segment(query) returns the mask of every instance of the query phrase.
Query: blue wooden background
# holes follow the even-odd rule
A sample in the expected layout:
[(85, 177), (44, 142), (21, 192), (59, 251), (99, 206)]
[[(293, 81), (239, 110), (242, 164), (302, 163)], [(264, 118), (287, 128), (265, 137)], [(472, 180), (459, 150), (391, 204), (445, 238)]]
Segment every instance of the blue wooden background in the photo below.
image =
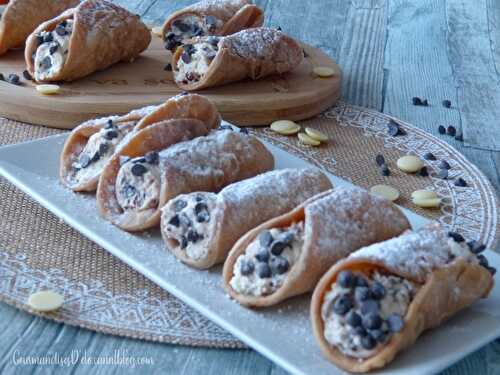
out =
[[(257, 0), (258, 5), (265, 9), (267, 26), (277, 26), (298, 39), (322, 49), (338, 62), (344, 71), (343, 97), (347, 102), (376, 109), (408, 121), (449, 142), (478, 166), (499, 189), (500, 143), (500, 0)], [(51, 322), (35, 317), (0, 303), (0, 373), (93, 374), (198, 374), (211, 375), (234, 374), (283, 374), (283, 370), (251, 350), (225, 350), (194, 348), (143, 342), (109, 336)], [(150, 357), (155, 365), (138, 367), (124, 366), (99, 366), (81, 365), (74, 367), (40, 366), (14, 366), (13, 353), (37, 356), (49, 354), (70, 355), (72, 350), (86, 351), (91, 356), (111, 356), (118, 349), (134, 357)], [(500, 374), (500, 341), (495, 341), (447, 370), (445, 374)], [(159, 25), (170, 12), (193, 2), (185, 0), (117, 0), (116, 2), (141, 15), (147, 24)], [(465, 135), (463, 144), (449, 137), (437, 135), (437, 126), (442, 124), (456, 126)], [(411, 105), (412, 96), (426, 97), (432, 105), (426, 108)], [(451, 100), (454, 109), (444, 109), (440, 103), (445, 98)]]

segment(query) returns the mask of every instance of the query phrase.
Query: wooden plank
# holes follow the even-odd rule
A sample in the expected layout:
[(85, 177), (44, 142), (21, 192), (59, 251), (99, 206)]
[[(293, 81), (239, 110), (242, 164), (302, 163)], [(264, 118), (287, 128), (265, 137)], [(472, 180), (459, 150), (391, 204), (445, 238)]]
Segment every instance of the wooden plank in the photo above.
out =
[(489, 31), (489, 35), (491, 46), (492, 58), (494, 62), (496, 74), (500, 77), (500, 2), (497, 0), (487, 0), (486, 6), (487, 6), (488, 27)]
[[(487, 1), (473, 1), (451, 0), (446, 2), (446, 12), (448, 48), (449, 57), (457, 87), (457, 99), (460, 106), (465, 143), (468, 145), (490, 150), (500, 151), (500, 145), (498, 138), (500, 131), (500, 105), (500, 77), (497, 72), (493, 57), (488, 16)], [(492, 10), (498, 10), (498, 6), (490, 8)], [(490, 21), (496, 22), (496, 18), (492, 17)], [(494, 31), (499, 32), (498, 28), (494, 27)], [(496, 36), (495, 44), (500, 37)]]

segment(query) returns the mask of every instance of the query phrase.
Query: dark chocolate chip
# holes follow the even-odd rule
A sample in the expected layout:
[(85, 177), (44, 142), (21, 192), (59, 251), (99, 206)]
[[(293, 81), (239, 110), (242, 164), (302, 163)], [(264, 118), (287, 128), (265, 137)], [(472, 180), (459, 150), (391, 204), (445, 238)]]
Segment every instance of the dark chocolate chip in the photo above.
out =
[(346, 288), (352, 288), (355, 286), (356, 282), (356, 276), (350, 271), (341, 271), (338, 276), (337, 278), (337, 282), (341, 287)]
[(269, 266), (267, 263), (263, 263), (261, 262), (257, 264), (256, 269), (257, 274), (259, 278), (270, 278), (272, 274)]
[(420, 169), (419, 174), (420, 176), (425, 177), (429, 176), (429, 174), (428, 170), (426, 166), (425, 166)]
[(246, 128), (239, 128), (239, 132), (245, 134), (249, 134), (249, 130)]
[(480, 242), (473, 240), (474, 241), (469, 241), (467, 244), (471, 252), (475, 254), (478, 254), (482, 252), (486, 249), (486, 245), (480, 243)]
[(37, 40), (37, 44), (40, 45), (43, 43), (44, 43), (44, 37), (39, 34), (37, 35), (36, 36)]
[(107, 152), (109, 149), (109, 144), (105, 143), (101, 143), (99, 146), (99, 154), (102, 156), (104, 156)]
[(363, 276), (359, 275), (357, 276), (356, 277), (356, 286), (359, 287), (368, 287), (369, 285), (367, 281)]
[(165, 42), (165, 49), (169, 50), (170, 51), (174, 50), (179, 44), (179, 42), (177, 40), (173, 39), (167, 39)]
[(378, 313), (379, 309), (379, 305), (378, 301), (371, 299), (367, 299), (361, 303), (361, 314), (364, 315), (368, 314), (369, 313)]
[(367, 350), (371, 350), (375, 348), (377, 344), (376, 340), (372, 337), (370, 335), (366, 335), (361, 337), (361, 344), (363, 348)]
[(426, 99), (422, 101), (422, 106), (429, 106), (428, 100)]
[(445, 169), (447, 170), (451, 169), (451, 165), (445, 160), (443, 160), (439, 163), (438, 167), (441, 169)]
[(255, 266), (253, 262), (252, 261), (242, 260), (242, 261), (240, 264), (240, 271), (241, 275), (246, 276), (247, 276), (253, 273), (255, 269)]
[(220, 125), (218, 129), (219, 130), (228, 130), (233, 131), (233, 128), (229, 125)]
[(276, 240), (271, 244), (270, 249), (270, 250), (273, 255), (280, 255), (287, 246), (288, 245), (280, 240)]
[(303, 54), (304, 58), (308, 58), (309, 56), (309, 55), (305, 50), (304, 48), (303, 50)]
[(167, 71), (172, 71), (172, 67), (171, 63), (167, 63), (169, 64), (165, 65), (164, 70)]
[(96, 162), (100, 159), (100, 155), (99, 150), (95, 152), (90, 161), (92, 163)]
[(67, 25), (67, 20), (63, 20), (60, 24), (62, 27), (66, 27)]
[(282, 31), (282, 30), (281, 26), (279, 26), (275, 29), (278, 31)]
[(59, 47), (57, 43), (53, 44), (49, 49), (50, 56), (51, 55), (52, 55), (57, 51)]
[(270, 267), (272, 271), (273, 274), (277, 274), (280, 275), (286, 273), (289, 269), (289, 263), (287, 259), (283, 257), (279, 256), (275, 257), (272, 257), (270, 263)]
[(174, 211), (177, 212), (178, 212), (182, 210), (187, 206), (187, 202), (185, 200), (179, 199), (174, 202)]
[(65, 26), (61, 24), (59, 24), (55, 29), (56, 34), (60, 36), (63, 36), (67, 35), (68, 31), (67, 33)]
[(89, 155), (84, 153), (80, 155), (79, 160), (79, 164), (81, 168), (84, 168), (88, 167), (91, 161), (91, 159)]
[(196, 214), (198, 214), (204, 211), (208, 211), (208, 207), (206, 203), (202, 202), (197, 202), (194, 208), (195, 215)]
[(446, 133), (446, 129), (443, 125), (439, 125), (438, 130), (439, 134), (444, 134)]
[(413, 97), (412, 100), (413, 105), (420, 106), (418, 105), (422, 105), (422, 101), (421, 98), (417, 97)]
[(4, 81), (5, 79), (4, 75), (1, 73), (0, 74), (0, 81)]
[(375, 160), (377, 165), (381, 167), (384, 165), (385, 165), (385, 159), (383, 155), (381, 154), (377, 154)]
[(377, 281), (375, 281), (370, 288), (372, 297), (377, 300), (381, 300), (385, 295), (386, 291), (384, 285)]
[(33, 78), (30, 73), (26, 70), (24, 70), (22, 74), (23, 74), (23, 76), (25, 79), (30, 81), (34, 79)]
[(176, 213), (168, 222), (168, 224), (169, 224), (175, 227), (179, 227), (180, 223), (179, 217)]
[(402, 317), (398, 314), (393, 313), (389, 315), (386, 320), (389, 330), (389, 331), (394, 333), (399, 332), (403, 329), (404, 325), (404, 321)]
[(201, 195), (197, 195), (195, 198), (195, 199), (196, 202), (200, 202), (204, 200), (202, 196)]
[(355, 300), (359, 303), (360, 303), (371, 298), (371, 292), (369, 288), (364, 286), (360, 286), (362, 287), (356, 287), (355, 292)]
[(122, 188), (121, 190), (123, 195), (124, 195), (128, 198), (130, 198), (137, 194), (137, 191), (135, 187), (131, 185), (127, 184), (125, 184)]
[(137, 163), (139, 164), (134, 164), (131, 169), (131, 173), (135, 176), (141, 176), (147, 172), (148, 171), (146, 167), (142, 164)]
[(210, 213), (209, 215), (208, 211), (203, 211), (196, 215), (196, 218), (199, 223), (208, 222), (210, 221)]
[(487, 268), (489, 272), (493, 275), (495, 275), (497, 271), (495, 267), (489, 266)]
[(464, 141), (463, 136), (463, 134), (459, 133), (461, 134), (457, 134), (455, 137), (455, 140), (461, 142), (463, 142)]
[(440, 169), (437, 175), (438, 178), (443, 179), (447, 179), (448, 177), (448, 170), (444, 169)]
[(448, 236), (452, 238), (455, 242), (463, 242), (465, 241), (464, 237), (460, 234), (459, 233), (450, 231), (449, 233), (448, 231)]
[(214, 25), (214, 27), (217, 23), (217, 18), (213, 16), (209, 15), (205, 17), (205, 21), (207, 25)]
[(454, 137), (456, 134), (456, 129), (455, 127), (450, 125), (450, 126), (447, 127), (447, 134)]
[(355, 311), (351, 310), (346, 316), (346, 323), (352, 327), (357, 327), (361, 325), (362, 324), (362, 320), (361, 316), (357, 313)]
[(203, 235), (200, 234), (196, 231), (192, 229), (188, 231), (187, 235), (187, 239), (190, 243), (191, 242), (195, 243), (204, 238)]
[(442, 103), (443, 107), (448, 108), (452, 107), (451, 106), (451, 101), (449, 100), (443, 100)]
[(286, 231), (288, 232), (283, 232), (280, 236), (280, 241), (284, 243), (288, 246), (291, 245), (291, 244), (295, 238), (295, 234), (291, 231)]
[(436, 160), (436, 158), (434, 154), (430, 152), (426, 153), (423, 157), (425, 160), (429, 160), (431, 161)]
[(110, 118), (107, 122), (106, 127), (105, 125), (105, 129), (110, 129), (114, 128), (114, 125), (112, 120)]
[(181, 20), (176, 20), (172, 22), (172, 26), (176, 27), (177, 28), (182, 32), (184, 33), (185, 32), (190, 31), (191, 27), (190, 25), (185, 23)]
[(174, 32), (170, 32), (165, 35), (165, 40), (172, 40), (177, 38), (176, 34)]
[[(192, 36), (196, 36), (195, 37), (204, 35), (204, 31), (203, 30), (200, 26), (196, 25), (193, 25), (192, 34)], [(209, 29), (210, 31), (210, 26)]]
[(390, 171), (388, 167), (385, 165), (384, 165), (380, 168), (380, 172), (382, 176), (388, 176), (390, 175)]
[(379, 329), (382, 325), (383, 321), (380, 316), (379, 314), (370, 312), (362, 317), (362, 323), (364, 328), (368, 330)]
[(467, 185), (466, 181), (462, 178), (460, 177), (454, 181), (454, 185), (458, 187), (466, 187)]
[(367, 332), (362, 325), (358, 325), (360, 326), (354, 327), (354, 330), (355, 334), (361, 337), (363, 337), (367, 335), (368, 334)]
[(118, 132), (115, 130), (109, 130), (105, 132), (103, 136), (104, 136), (105, 139), (111, 140), (118, 137)]
[(398, 123), (397, 124), (392, 118), (388, 124), (388, 134), (392, 136), (396, 136), (400, 135), (400, 128)]
[(265, 230), (259, 234), (259, 242), (262, 247), (267, 248), (273, 241), (274, 240), (272, 235), (271, 235), (270, 231), (266, 230)]
[(185, 249), (188, 245), (188, 241), (186, 237), (183, 236), (181, 239), (180, 245), (181, 249)]
[(43, 43), (48, 43), (53, 41), (53, 35), (50, 33), (46, 33), (43, 37)]
[(220, 40), (220, 38), (212, 36), (213, 37), (211, 37), (207, 39), (208, 43), (212, 45), (213, 46), (217, 47)]
[(146, 153), (144, 157), (145, 157), (145, 161), (150, 164), (157, 164), (159, 160), (159, 156), (158, 152), (154, 151), (152, 151), (147, 153)]
[(264, 262), (267, 263), (270, 257), (269, 251), (267, 249), (261, 248), (263, 249), (259, 249), (259, 251), (255, 254), (255, 258), (260, 262)]
[(353, 306), (352, 300), (350, 296), (346, 294), (343, 294), (336, 299), (333, 305), (333, 310), (336, 314), (341, 315), (345, 315)]

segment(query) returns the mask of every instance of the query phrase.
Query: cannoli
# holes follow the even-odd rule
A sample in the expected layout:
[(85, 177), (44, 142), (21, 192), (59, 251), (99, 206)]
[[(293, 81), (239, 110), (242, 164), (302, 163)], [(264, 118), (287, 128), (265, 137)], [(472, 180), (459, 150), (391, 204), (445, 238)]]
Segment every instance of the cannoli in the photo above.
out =
[(223, 36), (232, 34), (248, 28), (259, 27), (263, 25), (263, 12), (249, 0), (204, 0), (173, 13), (165, 22), (162, 28), (162, 33), (165, 44), (167, 50), (173, 51), (186, 40), (195, 37), (213, 35)]
[(64, 11), (77, 5), (81, 0), (10, 0), (1, 15), (0, 26), (0, 54), (4, 53), (9, 49), (21, 47), (29, 36), (40, 24), (57, 16)]
[(196, 268), (205, 269), (224, 261), (229, 251), (238, 239), (248, 231), (268, 220), (288, 212), (311, 197), (332, 187), (328, 178), (318, 170), (296, 169), (284, 169), (265, 173), (252, 178), (229, 185), (218, 193), (206, 192), (197, 192), (181, 195), (169, 201), (162, 211), (161, 229), (164, 240), (167, 246), (181, 261)]
[(360, 249), (332, 267), (319, 282), (312, 297), (311, 316), (315, 337), (326, 357), (338, 366), (350, 372), (365, 372), (382, 367), (393, 360), (397, 353), (414, 343), (423, 331), (437, 327), (452, 316), (481, 298), (486, 298), (493, 285), (492, 274), (496, 271), (489, 266), (485, 257), (474, 253), (475, 248), (465, 242), (460, 234), (445, 231), (437, 222), (413, 232), (409, 231), (396, 238)]
[(225, 287), (230, 296), (243, 305), (260, 307), (273, 305), (293, 296), (311, 291), (324, 273), (335, 263), (361, 247), (396, 236), (409, 228), (409, 223), (403, 213), (391, 202), (358, 189), (335, 188), (310, 199), (288, 213), (268, 221), (244, 235), (233, 247), (224, 265), (223, 276)]
[(114, 116), (90, 120), (76, 127), (71, 133), (64, 146), (60, 159), (60, 179), (63, 184), (75, 191), (95, 191), (101, 171), (115, 152), (128, 138), (132, 131), (137, 131), (153, 124), (170, 119), (183, 119), (188, 118), (200, 120), (205, 124), (205, 134), (220, 125), (220, 116), (216, 108), (211, 101), (202, 96), (196, 95), (179, 95), (167, 100), (164, 104), (157, 106), (151, 106), (136, 110), (122, 116)]
[(172, 58), (172, 65), (174, 78), (177, 85), (184, 90), (197, 90), (220, 85), (249, 78), (256, 80), (269, 75), (286, 73), (299, 66), (303, 58), (303, 50), (297, 42), (280, 31), (269, 28), (255, 28), (241, 31), (235, 34), (224, 37), (212, 36), (195, 38), (178, 48)]
[(72, 81), (108, 67), (120, 61), (132, 61), (144, 50), (148, 47), (151, 40), (151, 34), (149, 30), (141, 21), (139, 17), (118, 6), (103, 0), (85, 0), (75, 8), (69, 9), (57, 17), (41, 24), (28, 38), (25, 51), (25, 58), (28, 71), (37, 82)]
[[(165, 149), (168, 144), (163, 145), (159, 138), (154, 135), (157, 125), (153, 125), (142, 130), (133, 136), (108, 163), (100, 177), (97, 193), (97, 201), (100, 213), (106, 219), (122, 229), (129, 231), (140, 231), (156, 226), (160, 223), (160, 209), (171, 199), (179, 195), (197, 191), (215, 192), (234, 182), (248, 178), (272, 169), (274, 165), (274, 157), (257, 138), (246, 134), (227, 130), (215, 131), (206, 136), (179, 143)], [(147, 155), (154, 150), (162, 150), (149, 161)], [(149, 131), (148, 135), (142, 133)]]

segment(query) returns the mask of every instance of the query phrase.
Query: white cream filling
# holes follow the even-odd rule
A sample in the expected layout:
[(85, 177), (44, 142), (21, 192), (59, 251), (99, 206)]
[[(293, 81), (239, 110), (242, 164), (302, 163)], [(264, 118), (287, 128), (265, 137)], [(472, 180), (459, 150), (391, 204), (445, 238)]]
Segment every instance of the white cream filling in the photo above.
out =
[[(289, 231), (294, 234), (294, 238), (290, 245), (285, 247), (280, 256), (287, 260), (289, 267), (287, 271), (281, 274), (273, 272), (271, 277), (258, 277), (257, 267), (260, 262), (255, 257), (262, 248), (258, 238), (251, 243), (243, 254), (238, 257), (234, 265), (233, 276), (230, 282), (231, 287), (240, 294), (255, 296), (265, 296), (273, 293), (283, 285), (290, 271), (301, 255), (304, 239), (304, 232), (303, 221), (286, 228), (273, 228), (269, 231), (275, 240), (283, 233)], [(247, 275), (242, 274), (241, 268), (243, 262), (250, 262), (254, 264), (255, 268), (253, 272)], [(264, 263), (270, 264), (274, 256), (270, 253), (269, 261)]]
[[(73, 27), (73, 20), (71, 19), (66, 20), (65, 35), (59, 35), (55, 30), (50, 32), (41, 32), (41, 38), (51, 33), (53, 41), (42, 43), (36, 50), (34, 61), (35, 72), (34, 76), (37, 81), (49, 80), (56, 76), (60, 72), (64, 65), (68, 52), (70, 39)], [(52, 48), (54, 51), (50, 52)], [(50, 64), (46, 63), (48, 60)]]
[[(348, 356), (362, 359), (370, 357), (376, 352), (379, 343), (374, 348), (370, 350), (363, 348), (361, 341), (361, 337), (356, 333), (354, 328), (347, 323), (346, 319), (347, 315), (340, 315), (333, 312), (332, 307), (335, 300), (341, 295), (349, 293), (349, 289), (341, 287), (337, 282), (332, 287), (330, 291), (326, 293), (322, 307), (322, 318), (324, 322), (324, 334), (325, 338), (331, 345), (336, 347), (343, 353)], [(380, 301), (379, 315), (384, 320), (388, 318), (391, 314), (397, 314), (404, 317), (411, 301), (416, 292), (417, 286), (403, 278), (374, 273), (368, 285), (372, 285), (375, 280), (379, 282), (385, 287), (385, 295)], [(355, 302), (353, 311), (362, 316), (359, 303)], [(382, 330), (387, 330), (387, 323), (383, 322)]]
[(169, 246), (180, 247), (186, 254), (190, 258), (197, 260), (206, 258), (208, 254), (208, 247), (209, 235), (213, 223), (211, 216), (212, 211), (215, 207), (216, 194), (210, 193), (194, 193), (187, 195), (182, 195), (170, 201), (164, 208), (164, 217), (162, 224), (169, 240)]
[[(161, 184), (160, 171), (158, 165), (154, 165), (147, 163), (134, 163), (135, 158), (121, 166), (116, 179), (115, 188), (117, 201), (123, 210), (140, 211), (158, 207), (159, 202), (160, 190)], [(132, 171), (135, 165), (142, 165), (147, 171), (140, 175), (135, 175)]]
[[(185, 83), (194, 82), (201, 80), (208, 70), (217, 52), (217, 47), (207, 42), (202, 42), (193, 45), (194, 52), (190, 54), (190, 60), (187, 64), (182, 57), (178, 60), (176, 69), (174, 72), (176, 81), (181, 81)], [(185, 50), (183, 53), (187, 53)]]

